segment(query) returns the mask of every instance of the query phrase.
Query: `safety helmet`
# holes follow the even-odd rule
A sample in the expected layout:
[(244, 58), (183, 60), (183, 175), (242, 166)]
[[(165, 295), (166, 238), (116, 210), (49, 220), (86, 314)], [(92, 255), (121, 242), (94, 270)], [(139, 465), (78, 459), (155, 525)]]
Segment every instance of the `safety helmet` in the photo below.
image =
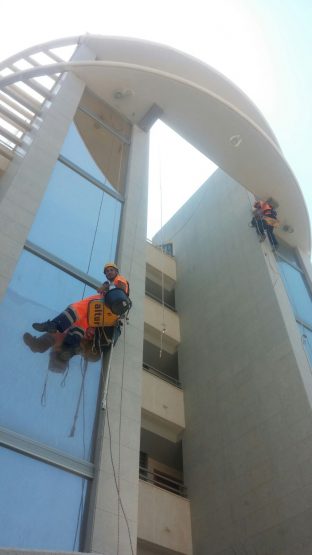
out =
[(119, 271), (119, 270), (117, 266), (114, 262), (109, 262), (105, 264), (104, 269), (104, 275), (106, 272), (107, 268), (111, 267), (115, 269), (118, 273)]

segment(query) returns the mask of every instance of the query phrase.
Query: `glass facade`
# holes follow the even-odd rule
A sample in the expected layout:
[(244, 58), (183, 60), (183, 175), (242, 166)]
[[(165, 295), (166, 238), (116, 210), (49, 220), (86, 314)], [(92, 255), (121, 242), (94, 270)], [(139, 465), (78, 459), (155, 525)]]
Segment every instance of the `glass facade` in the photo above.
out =
[(29, 235), (29, 240), (40, 247), (65, 260), (70, 264), (99, 280), (103, 279), (103, 262), (114, 259), (115, 256), (121, 210), (121, 203), (61, 162), (57, 162), (51, 177), (48, 188)]
[(310, 288), (303, 271), (300, 266), (299, 262), (293, 249), (287, 248), (283, 246), (281, 251), (278, 255), (278, 263), (281, 275), (299, 327), (303, 346), (310, 364), (312, 365), (312, 297)]
[[(88, 470), (75, 472), (75, 465), (87, 465), (93, 462), (94, 441), (101, 374), (100, 356), (87, 347), (68, 361), (59, 356), (63, 337), (59, 334), (38, 334), (32, 328), (32, 323), (52, 319), (71, 303), (96, 292), (81, 280), (81, 272), (90, 276), (91, 282), (103, 281), (103, 266), (106, 261), (115, 259), (117, 246), (122, 204), (109, 189), (113, 189), (91, 156), (76, 127), (73, 123), (69, 131), (28, 237), (33, 247), (32, 252), (23, 251), (0, 308), (0, 339), (5, 348), (0, 350), (0, 439), (9, 436), (14, 438), (9, 445), (2, 441), (0, 460), (0, 546), (5, 547), (69, 551), (83, 549), (82, 524), (90, 474)], [(39, 249), (44, 249), (50, 262), (39, 257)], [(53, 266), (53, 256), (61, 262), (60, 267)], [(31, 447), (22, 449), (16, 438), (22, 438), (23, 445)], [(48, 459), (41, 455), (42, 451), (50, 453)]]
[(1, 546), (11, 546), (15, 548), (26, 548), (41, 549), (46, 546), (55, 550), (65, 551), (79, 550), (79, 538), (82, 516), (82, 507), (84, 503), (86, 492), (86, 480), (82, 478), (7, 449), (0, 448), (0, 488), (1, 494), (0, 511), (1, 533), (0, 531)]
[[(27, 252), (23, 252), (13, 278), (4, 300), (0, 307), (0, 321), (5, 324), (0, 327), (1, 344), (7, 347), (0, 351), (1, 380), (0, 397), (1, 425), (15, 432), (22, 434), (79, 458), (90, 460), (92, 456), (92, 436), (94, 425), (100, 376), (100, 361), (89, 361), (85, 375), (81, 356), (71, 358), (67, 374), (67, 364), (58, 363), (57, 354), (57, 346), (51, 345), (49, 337), (41, 336), (42, 346), (39, 352), (34, 352), (24, 344), (23, 337), (26, 331), (32, 333), (32, 322), (50, 320), (66, 307), (71, 301), (82, 297), (84, 285), (56, 268)], [(83, 396), (78, 407), (80, 391), (83, 386)], [(75, 434), (70, 433), (75, 425)], [(78, 417), (74, 417), (78, 409)]]

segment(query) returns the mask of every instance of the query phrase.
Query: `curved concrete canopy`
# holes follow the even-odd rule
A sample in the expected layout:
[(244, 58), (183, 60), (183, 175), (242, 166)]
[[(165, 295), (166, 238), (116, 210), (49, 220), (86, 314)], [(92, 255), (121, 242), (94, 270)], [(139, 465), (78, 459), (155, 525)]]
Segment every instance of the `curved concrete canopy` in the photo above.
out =
[[(106, 37), (86, 35), (79, 42), (90, 49), (90, 61), (72, 62), (37, 68), (31, 72), (20, 72), (20, 78), (27, 79), (27, 73), (32, 76), (57, 71), (71, 71), (84, 81), (88, 88), (136, 125), (154, 103), (163, 110), (161, 119), (234, 179), (261, 198), (274, 197), (279, 203), (279, 217), (283, 225), (287, 225), (294, 229), (292, 235), (279, 230), (279, 235), (292, 245), (310, 254), (310, 227), (308, 214), (300, 188), (269, 126), (251, 101), (234, 85), (212, 68), (197, 60), (171, 48), (140, 40), (114, 37)], [(116, 98), (116, 91), (121, 92), (121, 98)], [(233, 143), (232, 137), (238, 137), (237, 144)]]

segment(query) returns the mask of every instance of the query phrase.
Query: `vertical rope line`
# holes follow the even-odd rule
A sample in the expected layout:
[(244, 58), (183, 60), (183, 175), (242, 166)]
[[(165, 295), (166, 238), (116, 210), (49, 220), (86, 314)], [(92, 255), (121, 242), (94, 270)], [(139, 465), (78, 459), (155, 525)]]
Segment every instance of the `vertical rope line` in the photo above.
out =
[[(89, 260), (86, 272), (88, 274), (89, 272), (95, 244), (96, 237), (98, 229), (100, 219), (102, 207), (104, 199), (104, 196), (105, 194), (103, 190), (99, 209), (98, 214), (95, 230), (93, 239), (91, 249)], [(86, 285), (85, 283), (84, 286), (82, 296), (82, 300), (83, 298), (85, 293)]]
[[(69, 437), (73, 437), (75, 433), (76, 422), (78, 417), (79, 408), (81, 399), (82, 399), (82, 429), (83, 451), (83, 458), (85, 458), (86, 451), (85, 438), (85, 387), (84, 389), (85, 382), (85, 378), (88, 366), (88, 362), (86, 358), (82, 364), (82, 356), (80, 362), (80, 367), (82, 379), (81, 384), (77, 406), (71, 431)], [(81, 493), (79, 507), (78, 511), (76, 528), (75, 533), (73, 545), (73, 550), (75, 550), (78, 534), (79, 526), (82, 520), (83, 508), (84, 496), (86, 484), (86, 480), (82, 477), (81, 486)]]
[[(81, 356), (80, 360), (81, 370), (81, 384), (78, 397), (76, 408), (74, 416), (73, 422), (69, 436), (70, 437), (74, 437), (76, 429), (76, 425), (79, 413), (80, 406), (81, 402), (81, 399), (84, 399), (84, 388), (86, 375), (87, 371), (88, 361)], [(83, 438), (84, 456), (85, 454), (84, 436)]]
[(118, 171), (117, 184), (117, 189), (120, 193), (120, 188), (121, 172), (121, 168), (123, 159), (124, 149), (124, 145), (125, 144), (121, 143), (121, 151), (119, 165)]
[(159, 356), (161, 359), (163, 348), (163, 338), (166, 331), (165, 315), (164, 292), (164, 250), (163, 243), (164, 245), (163, 224), (163, 202), (162, 179), (162, 166), (161, 151), (159, 141), (158, 142), (158, 152), (159, 174), (159, 180), (160, 202), (160, 221), (161, 229), (160, 227), (161, 245), (161, 280), (161, 293), (162, 315), (162, 320), (160, 336), (160, 347)]
[(43, 389), (41, 397), (41, 404), (43, 407), (46, 406), (47, 396), (47, 387), (49, 372), (49, 367), (46, 372), (46, 374)]
[(115, 259), (115, 254), (113, 258), (113, 251), (112, 253), (113, 247), (113, 241), (115, 233), (116, 218), (117, 210), (117, 205), (118, 201), (116, 199), (115, 201), (114, 217), (113, 221), (111, 237), (110, 251), (109, 256), (109, 260)]
[(124, 383), (125, 363), (125, 352), (126, 330), (124, 325), (124, 330), (123, 353), (122, 374), (121, 385), (120, 402), (119, 423), (119, 427), (118, 450), (118, 468), (117, 473), (119, 494), (118, 499), (118, 538), (117, 551), (117, 555), (119, 555), (119, 548), (120, 518), (120, 472), (121, 450), (121, 422), (122, 414), (123, 392)]

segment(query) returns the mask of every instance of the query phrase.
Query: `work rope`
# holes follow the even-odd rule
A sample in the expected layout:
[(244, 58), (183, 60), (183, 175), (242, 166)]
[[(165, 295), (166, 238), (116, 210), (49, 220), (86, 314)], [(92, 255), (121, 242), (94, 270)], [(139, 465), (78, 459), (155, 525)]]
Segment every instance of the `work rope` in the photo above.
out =
[(163, 348), (163, 342), (164, 336), (166, 332), (165, 311), (164, 290), (164, 255), (165, 257), (164, 250), (163, 223), (163, 200), (162, 177), (162, 160), (160, 144), (158, 142), (158, 152), (159, 174), (159, 184), (160, 206), (160, 223), (161, 253), (161, 294), (162, 316), (162, 320), (160, 334), (160, 343), (159, 358), (163, 357), (162, 356)]
[(104, 352), (101, 353), (101, 372), (104, 389), (101, 403), (101, 407), (104, 412), (104, 416), (107, 420), (107, 422), (109, 437), (110, 457), (111, 461), (115, 485), (118, 498), (118, 512), (117, 519), (118, 517), (117, 532), (117, 555), (119, 554), (120, 532), (120, 517), (119, 508), (121, 508), (127, 527), (132, 555), (134, 555), (134, 551), (133, 547), (128, 519), (122, 501), (120, 491), (120, 458), (121, 446), (120, 442), (121, 434), (121, 419), (123, 395), (124, 374), (125, 366), (125, 326), (124, 329), (124, 342), (123, 353), (122, 376), (120, 402), (119, 427), (118, 456), (118, 470), (116, 470), (112, 452), (112, 436), (109, 416), (108, 395), (110, 382), (112, 361), (114, 346), (114, 334), (111, 341), (108, 363), (106, 373), (104, 371)]
[(46, 375), (45, 377), (43, 389), (41, 397), (41, 406), (45, 407), (46, 406), (47, 398), (47, 386), (49, 374), (49, 368), (47, 368)]
[[(98, 214), (95, 230), (91, 248), (88, 265), (87, 267), (86, 274), (88, 274), (90, 269), (92, 257), (96, 239), (101, 213), (103, 203), (104, 199), (104, 192), (103, 190), (99, 209)], [(86, 286), (87, 285), (85, 282), (81, 299), (85, 298), (84, 297)]]
[[(83, 457), (84, 459), (86, 454), (85, 435), (85, 401), (84, 396), (85, 392), (84, 387), (84, 383), (85, 377), (87, 370), (88, 361), (84, 359), (84, 364), (82, 364), (82, 356), (81, 358), (80, 365), (82, 380), (78, 402), (73, 425), (69, 437), (74, 437), (76, 422), (78, 417), (80, 401), (82, 395), (82, 428), (83, 450)], [(86, 484), (86, 480), (83, 478), (81, 478), (81, 493), (79, 506), (78, 510), (77, 521), (74, 539), (73, 546), (73, 552), (75, 549), (78, 536), (78, 532), (83, 513), (83, 507), (85, 494)]]
[[(87, 357), (80, 354), (81, 384), (76, 407), (72, 426), (68, 437), (73, 438), (75, 434), (81, 401), (82, 399), (83, 421), (83, 430), (82, 434), (83, 448), (83, 454), (84, 458), (86, 449), (85, 444), (85, 381), (88, 365)], [(82, 518), (84, 501), (86, 484), (86, 480), (82, 478), (81, 487), (81, 493), (74, 539), (73, 546), (73, 550), (75, 550), (78, 536), (79, 526)], [(100, 219), (101, 212), (104, 199), (104, 191), (103, 191), (96, 224), (88, 265), (86, 273), (88, 273), (90, 269), (93, 252)], [(65, 385), (69, 367), (68, 365), (66, 373), (60, 385), (64, 387)], [(81, 299), (84, 298), (86, 287), (86, 282), (83, 288)]]
[[(123, 356), (122, 369), (121, 385), (120, 396), (120, 406), (119, 419), (118, 442), (118, 474), (117, 472), (118, 480), (118, 490), (117, 488), (118, 496), (118, 527), (117, 534), (118, 532), (117, 540), (118, 538), (117, 547), (117, 555), (119, 555), (119, 547), (120, 525), (120, 509), (121, 505), (120, 488), (120, 476), (121, 454), (121, 420), (122, 414), (123, 392), (124, 383), (125, 357), (126, 331), (126, 327), (124, 326)], [(128, 525), (125, 513), (124, 514), (127, 526)], [(129, 532), (130, 543), (131, 543), (131, 536)], [(127, 530), (129, 531), (129, 526)], [(132, 549), (132, 543), (131, 546)]]
[[(74, 437), (76, 428), (76, 425), (78, 417), (81, 401), (83, 398), (83, 413), (84, 411), (84, 388), (86, 375), (88, 366), (88, 362), (87, 358), (81, 356), (80, 362), (81, 370), (81, 383), (75, 412), (72, 426), (68, 437)], [(84, 455), (85, 453), (85, 442), (84, 433), (83, 435), (83, 441)]]

